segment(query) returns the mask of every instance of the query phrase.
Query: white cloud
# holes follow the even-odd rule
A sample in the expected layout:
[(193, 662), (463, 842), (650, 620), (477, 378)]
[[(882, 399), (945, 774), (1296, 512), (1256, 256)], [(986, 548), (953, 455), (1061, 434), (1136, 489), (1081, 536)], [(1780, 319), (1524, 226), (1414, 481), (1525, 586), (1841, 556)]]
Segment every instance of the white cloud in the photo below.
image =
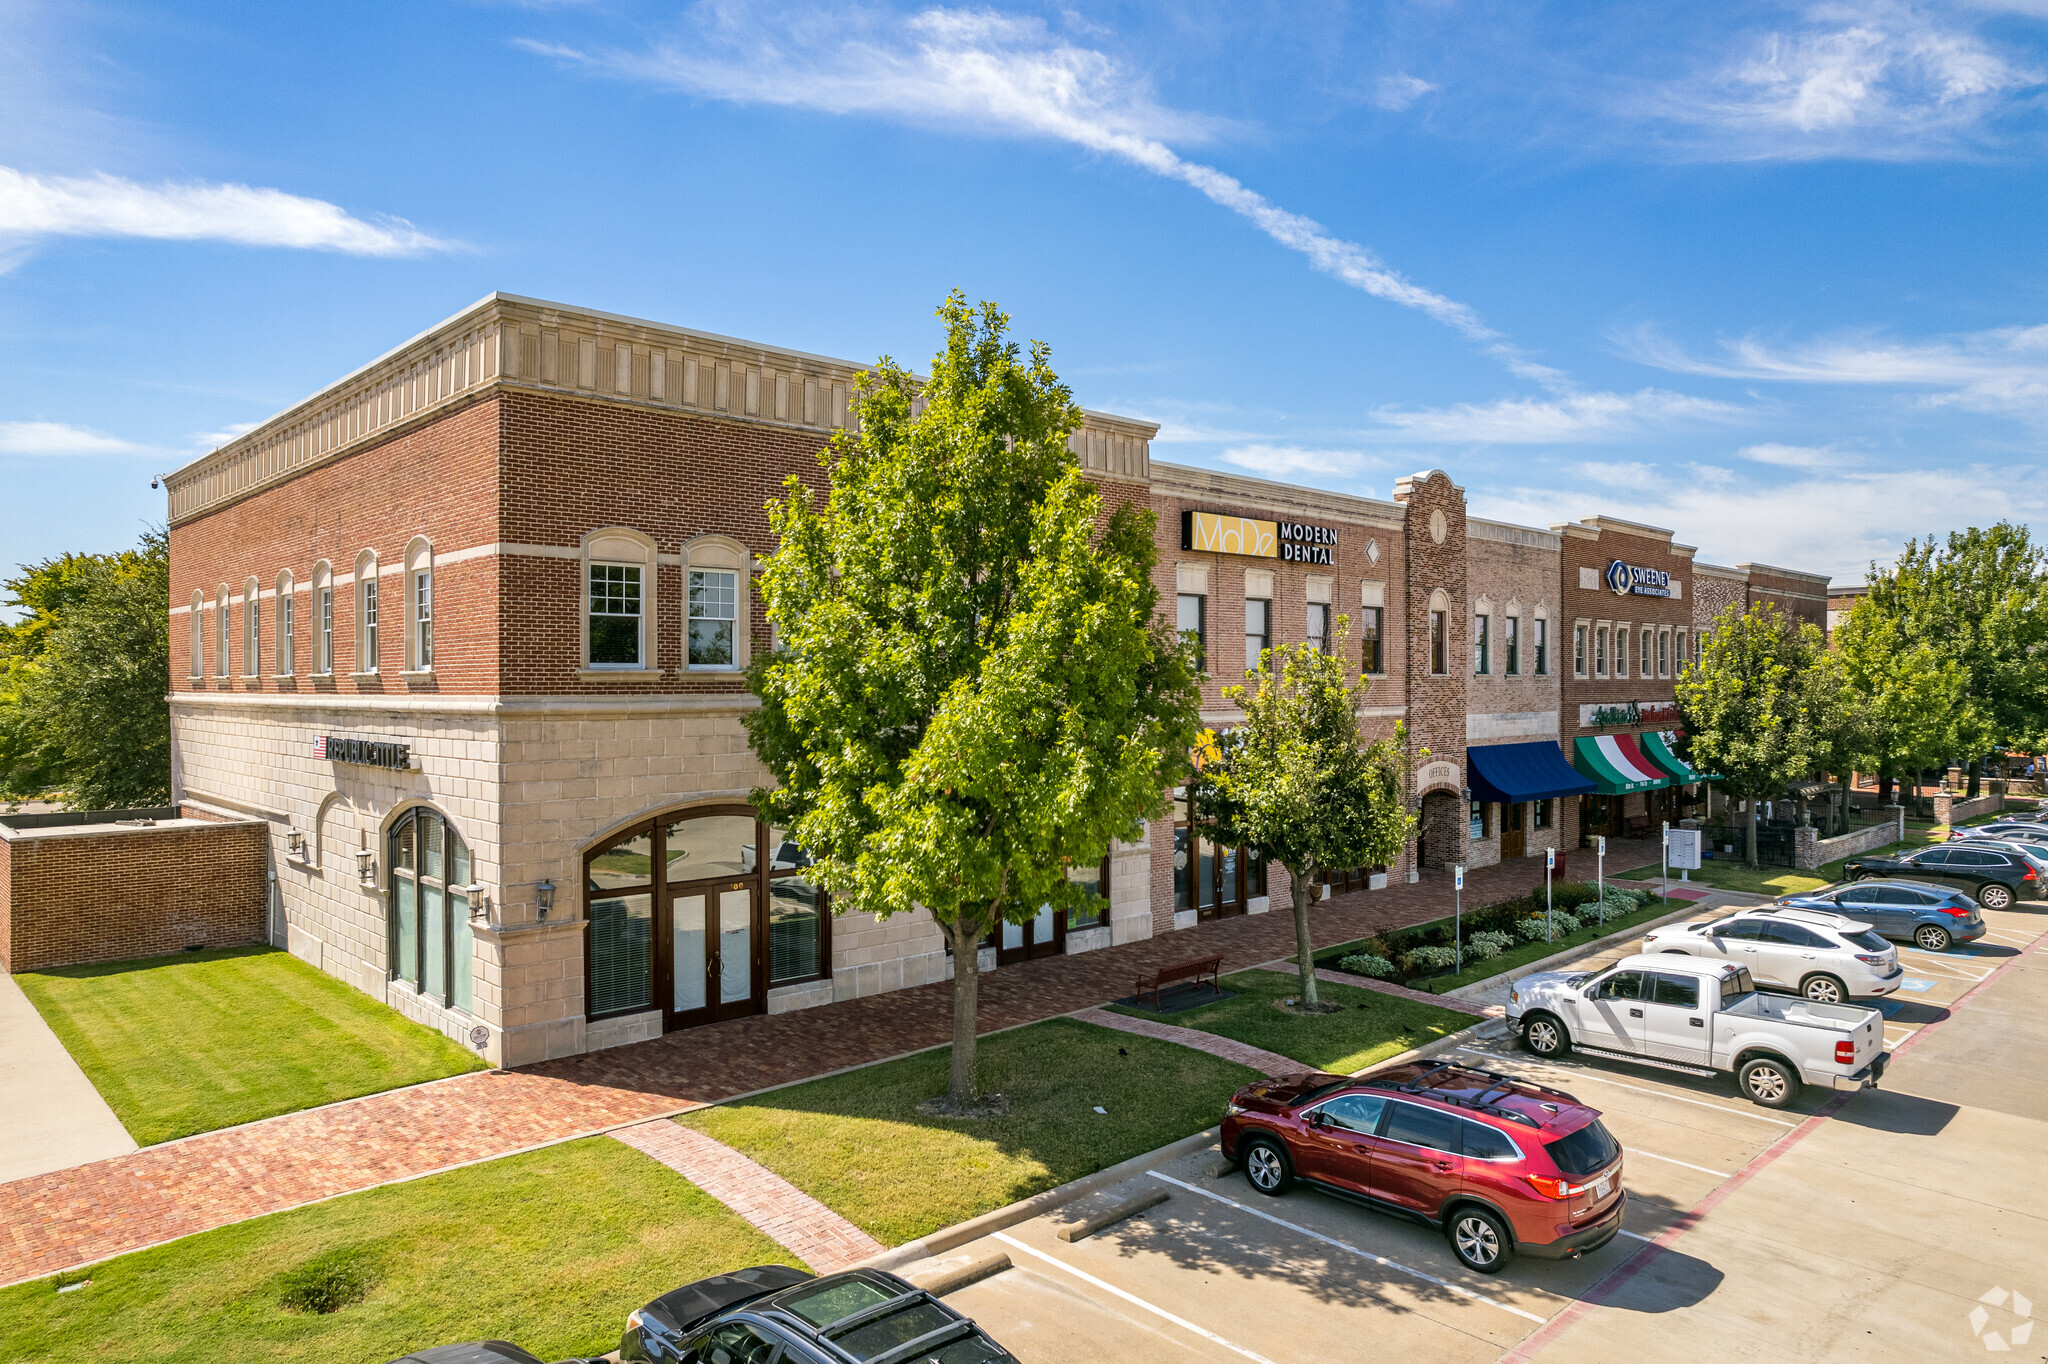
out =
[(0, 165), (0, 245), (56, 236), (111, 237), (224, 241), (240, 244), (334, 251), (359, 256), (411, 256), (452, 246), (393, 217), (369, 223), (332, 204), (275, 190), (228, 183), (145, 184), (105, 174), (81, 177), (38, 177)]
[(1870, 385), (1928, 390), (1922, 400), (1931, 406), (1954, 406), (1977, 412), (2018, 416), (2048, 424), (2048, 325), (2002, 328), (1919, 342), (1889, 341), (1867, 333), (1846, 334), (1778, 347), (1752, 337), (1723, 343), (1718, 360), (1696, 356), (1645, 328), (1613, 338), (1625, 353), (1644, 363), (1675, 372), (1736, 379), (1815, 384)]
[(240, 423), (232, 423), (216, 431), (192, 433), (191, 440), (196, 448), (206, 451), (211, 451), (236, 439), (261, 425), (260, 420)]
[(1379, 108), (1391, 112), (1404, 111), (1423, 95), (1435, 91), (1438, 86), (1404, 72), (1383, 77), (1376, 83), (1372, 102)]
[(1554, 444), (1622, 438), (1649, 429), (1739, 420), (1744, 410), (1731, 404), (1662, 390), (1646, 389), (1631, 394), (1602, 392), (1556, 394), (1547, 398), (1517, 398), (1431, 409), (1380, 408), (1373, 413), (1374, 418), (1399, 438), (1446, 444)]
[(1248, 221), (1281, 246), (1306, 256), (1313, 268), (1374, 297), (1421, 312), (1487, 347), (1512, 367), (1527, 363), (1467, 306), (1408, 280), (1363, 245), (1337, 237), (1312, 219), (1285, 210), (1215, 167), (1185, 159), (1170, 147), (1211, 141), (1225, 126), (1221, 121), (1166, 108), (1153, 98), (1143, 78), (1104, 53), (1059, 39), (1039, 19), (934, 7), (906, 19), (849, 13), (778, 14), (772, 25), (741, 11), (707, 10), (717, 30), (639, 53), (589, 53), (565, 46), (521, 40), (520, 45), (539, 54), (716, 99), (892, 118), (931, 127), (1060, 140), (1180, 182)]
[(0, 421), (0, 455), (71, 456), (116, 455), (148, 453), (149, 448), (81, 427), (64, 423), (39, 420)]
[(1633, 489), (1622, 504), (1606, 500), (1604, 488), (1529, 487), (1499, 491), (1478, 487), (1473, 496), (1474, 514), (1526, 524), (1553, 524), (1610, 510), (1633, 521), (1677, 528), (1680, 541), (1699, 545), (1701, 560), (1720, 563), (1765, 562), (1829, 573), (1838, 581), (1859, 580), (1870, 561), (1891, 562), (1909, 538), (2002, 519), (2037, 520), (2048, 513), (2048, 499), (2036, 493), (2043, 471), (2032, 467), (1971, 467), (1877, 472), (1837, 471), (1770, 486), (1753, 479), (1735, 483), (1667, 477), (1648, 495)]
[(1838, 156), (1899, 160), (1942, 153), (1989, 135), (1991, 122), (2017, 105), (2023, 92), (2043, 84), (2044, 73), (2002, 54), (1976, 33), (1910, 4), (1878, 0), (1863, 4), (1822, 3), (1809, 8), (1801, 25), (1753, 37), (1746, 53), (1703, 74), (1636, 99), (1630, 111), (1692, 129), (1690, 152), (1733, 159), (1801, 159)]
[(1568, 476), (1605, 487), (1638, 489), (1652, 487), (1661, 479), (1661, 472), (1656, 466), (1637, 461), (1582, 461), (1567, 466), (1565, 471)]
[(1295, 445), (1250, 444), (1230, 447), (1221, 453), (1225, 462), (1263, 477), (1285, 479), (1309, 476), (1334, 477), (1352, 477), (1381, 462), (1357, 451), (1336, 449), (1313, 449)]
[(1780, 467), (1809, 470), (1834, 467), (1844, 462), (1846, 456), (1828, 446), (1813, 447), (1773, 443), (1762, 443), (1741, 448), (1737, 452), (1739, 457), (1758, 463)]

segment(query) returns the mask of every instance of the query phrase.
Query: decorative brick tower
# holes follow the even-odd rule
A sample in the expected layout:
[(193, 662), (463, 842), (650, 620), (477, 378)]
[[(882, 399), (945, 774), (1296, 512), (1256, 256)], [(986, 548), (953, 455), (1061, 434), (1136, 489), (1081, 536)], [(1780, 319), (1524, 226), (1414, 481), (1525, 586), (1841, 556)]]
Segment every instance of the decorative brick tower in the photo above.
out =
[(1466, 571), (1466, 509), (1464, 491), (1439, 470), (1403, 477), (1395, 486), (1394, 500), (1404, 508), (1408, 743), (1412, 770), (1410, 794), (1419, 804), (1418, 844), (1409, 866), (1437, 868), (1463, 860), (1466, 837), (1465, 783), (1466, 705), (1470, 626)]

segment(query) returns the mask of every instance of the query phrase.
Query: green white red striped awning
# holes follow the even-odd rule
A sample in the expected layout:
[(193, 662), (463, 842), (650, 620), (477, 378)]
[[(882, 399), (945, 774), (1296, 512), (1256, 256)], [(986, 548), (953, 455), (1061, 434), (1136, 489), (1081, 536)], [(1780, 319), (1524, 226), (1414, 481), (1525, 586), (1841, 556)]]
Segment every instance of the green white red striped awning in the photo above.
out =
[(1574, 741), (1574, 766), (1604, 794), (1616, 795), (1671, 786), (1675, 778), (1656, 767), (1640, 750), (1632, 733), (1579, 738)]

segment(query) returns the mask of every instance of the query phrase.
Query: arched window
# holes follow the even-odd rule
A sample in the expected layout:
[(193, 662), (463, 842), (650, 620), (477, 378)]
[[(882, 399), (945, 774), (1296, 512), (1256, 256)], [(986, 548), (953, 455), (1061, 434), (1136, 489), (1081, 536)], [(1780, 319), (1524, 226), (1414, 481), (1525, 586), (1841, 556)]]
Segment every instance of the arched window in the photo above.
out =
[(751, 557), (743, 544), (726, 536), (706, 535), (686, 544), (686, 666), (692, 670), (742, 670), (749, 661), (750, 584), (748, 568)]
[(657, 671), (659, 648), (656, 605), (656, 543), (650, 536), (628, 527), (608, 527), (582, 536), (584, 629), (581, 665), (583, 671)]
[(191, 596), (189, 631), (189, 676), (196, 679), (202, 677), (204, 672), (204, 621), (205, 601), (203, 592), (195, 588)]
[(434, 597), (432, 544), (423, 537), (416, 537), (407, 547), (405, 565), (405, 638), (406, 668), (410, 671), (432, 671), (434, 664), (434, 641), (433, 618)]
[(356, 673), (371, 674), (379, 671), (380, 648), (379, 591), (379, 571), (377, 557), (373, 551), (365, 550), (358, 557), (355, 574), (355, 597), (357, 628), (356, 655)]
[(621, 831), (585, 857), (587, 1012), (592, 1019), (660, 1007), (670, 1028), (765, 1011), (767, 989), (829, 976), (829, 913), (824, 891), (803, 874), (812, 861), (783, 830), (763, 825), (748, 806), (714, 806), (665, 815)]
[(322, 559), (314, 567), (312, 580), (311, 621), (314, 645), (314, 673), (320, 676), (332, 675), (335, 667), (334, 636), (334, 607), (331, 564)]
[(244, 610), (243, 672), (245, 677), (254, 677), (260, 674), (260, 637), (261, 629), (260, 588), (257, 579), (252, 575), (245, 579), (243, 592)]
[(216, 596), (216, 677), (227, 678), (230, 672), (230, 599), (227, 583), (218, 584)]
[(388, 921), (390, 940), (389, 975), (414, 986), (422, 994), (450, 1007), (471, 1010), (473, 945), (467, 887), (472, 881), (471, 853), (463, 839), (436, 810), (417, 805), (401, 813), (388, 834), (390, 879)]
[(276, 583), (276, 623), (275, 672), (283, 676), (290, 676), (296, 673), (296, 615), (294, 595), (295, 584), (293, 575), (289, 569), (279, 572)]

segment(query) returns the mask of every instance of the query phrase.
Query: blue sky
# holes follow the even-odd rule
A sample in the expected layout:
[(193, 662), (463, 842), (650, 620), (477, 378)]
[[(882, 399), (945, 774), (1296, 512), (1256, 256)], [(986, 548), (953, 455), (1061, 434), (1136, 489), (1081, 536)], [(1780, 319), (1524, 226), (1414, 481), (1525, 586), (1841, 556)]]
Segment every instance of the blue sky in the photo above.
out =
[(164, 508), (149, 482), (495, 288), (863, 360), (885, 352), (922, 367), (938, 341), (931, 310), (950, 287), (1004, 304), (1021, 335), (1044, 339), (1083, 404), (1160, 421), (1155, 457), (1385, 497), (1402, 473), (1445, 467), (1484, 514), (1538, 524), (1601, 512), (1672, 527), (1707, 558), (1793, 564), (1852, 578), (1910, 536), (2036, 514), (2048, 425), (2048, 0), (1943, 4), (1210, 4), (913, 8), (411, 0), (392, 5), (0, 3), (0, 566), (127, 543)]

